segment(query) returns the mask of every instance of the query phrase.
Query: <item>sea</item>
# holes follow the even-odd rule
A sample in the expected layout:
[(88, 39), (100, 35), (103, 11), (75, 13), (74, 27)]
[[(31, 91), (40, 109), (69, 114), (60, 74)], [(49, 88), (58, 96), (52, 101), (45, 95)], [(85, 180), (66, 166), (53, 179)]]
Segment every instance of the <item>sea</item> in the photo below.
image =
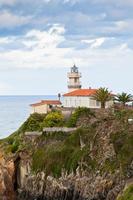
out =
[(38, 95), (40, 96), (35, 95), (33, 96), (0, 96), (0, 139), (6, 138), (20, 127), (28, 117), (30, 115), (31, 107), (30, 109), (30, 104), (35, 103), (41, 100), (50, 99), (57, 99), (57, 96), (53, 95), (45, 96), (47, 95)]

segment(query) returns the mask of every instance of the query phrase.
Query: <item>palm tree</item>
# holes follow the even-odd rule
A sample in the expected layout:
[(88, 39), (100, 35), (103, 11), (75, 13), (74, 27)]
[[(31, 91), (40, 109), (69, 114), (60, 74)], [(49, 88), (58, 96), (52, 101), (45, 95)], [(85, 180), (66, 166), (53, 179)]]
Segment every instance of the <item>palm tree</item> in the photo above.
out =
[(100, 102), (101, 104), (101, 108), (104, 108), (105, 110), (106, 102), (111, 100), (112, 99), (112, 95), (111, 94), (108, 90), (108, 88), (101, 88), (103, 87), (99, 88), (93, 96), (93, 97), (95, 100)]
[(122, 92), (122, 93), (115, 96), (114, 100), (122, 104), (123, 107), (124, 105), (125, 107), (126, 103), (133, 101), (133, 96), (130, 94), (128, 94), (124, 92)]

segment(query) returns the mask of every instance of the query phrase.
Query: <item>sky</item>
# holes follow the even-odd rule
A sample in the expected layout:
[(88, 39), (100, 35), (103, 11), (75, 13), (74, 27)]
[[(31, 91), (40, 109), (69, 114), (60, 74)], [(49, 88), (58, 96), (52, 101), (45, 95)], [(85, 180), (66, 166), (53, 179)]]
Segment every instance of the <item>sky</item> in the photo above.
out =
[(67, 73), (73, 65), (75, 63), (82, 74), (82, 82), (83, 88), (91, 88), (107, 87), (111, 91), (118, 93), (124, 91), (133, 94), (133, 11), (133, 0), (58, 0), (0, 0), (0, 95), (39, 95), (63, 93), (67, 91)]

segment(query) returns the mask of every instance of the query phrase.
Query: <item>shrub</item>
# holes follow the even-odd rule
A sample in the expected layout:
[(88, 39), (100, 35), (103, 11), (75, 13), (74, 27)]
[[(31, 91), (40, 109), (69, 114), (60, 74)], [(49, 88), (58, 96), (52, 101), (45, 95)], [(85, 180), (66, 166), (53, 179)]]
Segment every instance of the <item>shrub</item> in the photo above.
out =
[(124, 130), (119, 132), (118, 132), (112, 135), (112, 141), (114, 145), (114, 147), (118, 161), (120, 164), (122, 168), (123, 174), (125, 174), (126, 176), (128, 167), (130, 165), (133, 159), (133, 154), (131, 153), (133, 149), (133, 133), (126, 130)]
[(14, 141), (14, 137), (11, 136), (7, 138), (7, 141), (9, 145), (12, 145)]
[(64, 121), (63, 120), (63, 114), (62, 116), (61, 112), (55, 111), (56, 112), (52, 112), (47, 115), (44, 120), (42, 124), (43, 127), (55, 127), (62, 126)]
[(133, 118), (133, 111), (131, 110), (126, 109), (122, 109), (120, 110), (116, 110), (114, 114), (115, 114), (116, 119), (121, 120), (123, 122), (127, 122), (128, 118)]
[(94, 112), (93, 112), (88, 108), (84, 107), (80, 107), (76, 109), (75, 110), (75, 111), (71, 116), (67, 123), (67, 126), (70, 127), (75, 127), (78, 120), (81, 116), (90, 117), (90, 116), (94, 116)]
[(133, 184), (129, 186), (128, 187), (123, 193), (123, 194), (118, 197), (117, 200), (132, 200), (133, 198)]
[(23, 133), (27, 131), (40, 131), (41, 129), (41, 125), (43, 121), (46, 116), (47, 115), (43, 114), (33, 113), (35, 114), (31, 114), (30, 116), (24, 123), (20, 128), (18, 131), (18, 132)]
[(15, 141), (14, 141), (11, 147), (11, 152), (14, 153), (19, 149), (19, 141), (17, 140)]

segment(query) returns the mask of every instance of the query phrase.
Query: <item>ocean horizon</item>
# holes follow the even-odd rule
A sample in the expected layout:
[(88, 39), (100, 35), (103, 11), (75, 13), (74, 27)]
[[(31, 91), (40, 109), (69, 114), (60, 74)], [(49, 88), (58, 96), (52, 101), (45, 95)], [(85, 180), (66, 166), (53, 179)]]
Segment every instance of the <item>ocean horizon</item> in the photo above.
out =
[(57, 95), (1, 95), (0, 98), (0, 139), (7, 137), (18, 129), (24, 122), (28, 117), (30, 114), (30, 104), (35, 103), (41, 100), (46, 99), (56, 99), (58, 98)]

